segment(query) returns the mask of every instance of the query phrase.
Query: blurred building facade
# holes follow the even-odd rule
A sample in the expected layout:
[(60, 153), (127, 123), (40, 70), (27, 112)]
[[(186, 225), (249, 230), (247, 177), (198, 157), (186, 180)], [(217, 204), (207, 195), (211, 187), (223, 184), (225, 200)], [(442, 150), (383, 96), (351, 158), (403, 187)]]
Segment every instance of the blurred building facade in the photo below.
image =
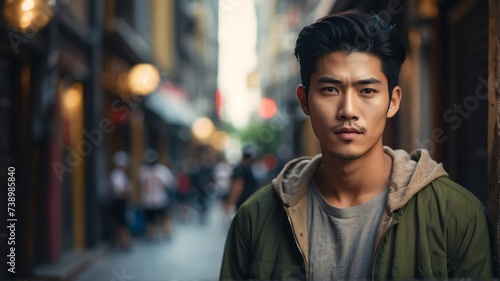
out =
[(163, 82), (156, 93), (146, 98), (147, 117), (154, 122), (145, 122), (152, 125), (150, 131), (149, 146), (161, 150), (165, 149), (163, 154), (168, 156), (171, 161), (193, 157), (193, 153), (199, 144), (192, 137), (191, 127), (196, 120), (203, 117), (216, 121), (215, 106), (217, 84), (218, 44), (217, 40), (218, 28), (218, 5), (216, 1), (202, 1), (198, 0), (180, 1), (166, 1), (156, 0), (157, 5), (165, 5), (169, 3), (169, 13), (165, 14), (161, 9), (155, 9), (160, 13), (157, 18), (162, 18), (164, 22), (154, 26), (156, 37), (160, 39), (155, 44), (155, 53), (158, 61), (163, 63), (159, 66)]
[[(108, 214), (108, 173), (112, 165), (112, 156), (116, 151), (123, 150), (131, 154), (131, 178), (134, 185), (134, 198), (138, 199), (135, 170), (142, 162), (144, 149), (152, 147), (158, 150), (164, 162), (182, 157), (181, 151), (188, 151), (197, 144), (191, 135), (191, 125), (198, 116), (214, 116), (217, 69), (217, 3), (212, 1), (150, 0), (112, 0), (108, 1), (88, 0), (35, 0), (15, 1), (0, 1), (2, 11), (0, 48), (1, 126), (0, 130), (2, 155), (0, 160), (2, 169), (15, 168), (16, 182), (15, 215), (16, 221), (16, 278), (69, 278), (91, 260), (90, 252), (96, 252), (110, 237)], [(152, 64), (160, 73), (159, 81), (148, 81), (160, 86), (149, 96), (136, 96), (129, 86), (128, 76), (132, 68), (139, 64)], [(181, 115), (187, 111), (191, 112), (190, 118), (170, 114), (172, 97), (181, 107), (176, 112)], [(0, 230), (0, 246), (2, 253), (7, 252), (6, 234)], [(0, 195), (2, 206), (7, 202), (6, 192)], [(154, 101), (163, 103), (167, 107), (151, 107)], [(3, 271), (0, 275), (0, 279), (14, 278)], [(7, 221), (7, 212), (1, 212), (0, 219)], [(0, 260), (6, 265), (6, 256), (2, 255)]]
[[(16, 223), (16, 277), (33, 276), (36, 265), (58, 262), (65, 253), (80, 251), (97, 244), (100, 239), (100, 227), (96, 206), (99, 190), (105, 188), (105, 179), (102, 150), (103, 135), (110, 125), (102, 121), (101, 78), (102, 53), (101, 48), (102, 18), (103, 10), (98, 1), (77, 1), (2, 1), (1, 46), (4, 75), (2, 83), (5, 106), (9, 108), (3, 123), (10, 126), (4, 128), (6, 152), (2, 167), (11, 166), (16, 170), (16, 185), (15, 216), (19, 219)], [(2, 250), (8, 245), (1, 243)]]

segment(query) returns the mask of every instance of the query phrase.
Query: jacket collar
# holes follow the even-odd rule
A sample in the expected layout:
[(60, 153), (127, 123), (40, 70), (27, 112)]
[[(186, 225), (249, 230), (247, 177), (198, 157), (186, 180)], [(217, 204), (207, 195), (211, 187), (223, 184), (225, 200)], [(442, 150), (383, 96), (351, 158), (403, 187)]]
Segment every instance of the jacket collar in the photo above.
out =
[[(384, 152), (393, 159), (393, 163), (387, 203), (387, 212), (389, 213), (401, 208), (419, 191), (434, 180), (443, 176), (448, 176), (442, 165), (432, 160), (429, 154), (426, 150), (419, 149), (409, 154), (403, 150), (394, 150), (384, 145)], [(313, 157), (302, 157), (292, 160), (285, 165), (283, 169), (272, 182), (274, 188), (284, 205), (291, 207), (296, 205), (305, 195), (308, 187), (311, 180), (322, 163), (322, 156), (319, 154)]]
[(272, 180), (273, 186), (284, 204), (289, 207), (295, 206), (305, 195), (308, 187), (311, 180), (322, 163), (322, 157), (320, 153), (314, 157), (302, 157), (294, 159), (287, 163), (277, 177)]

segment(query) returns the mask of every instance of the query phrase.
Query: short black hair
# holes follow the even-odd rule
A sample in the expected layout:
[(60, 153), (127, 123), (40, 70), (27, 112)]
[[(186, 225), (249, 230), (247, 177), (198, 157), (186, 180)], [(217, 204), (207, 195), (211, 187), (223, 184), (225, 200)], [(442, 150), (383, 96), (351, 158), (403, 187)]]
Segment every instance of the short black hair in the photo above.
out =
[(376, 56), (381, 59), (382, 67), (382, 71), (387, 77), (389, 89), (389, 96), (394, 88), (398, 83), (398, 78), (401, 67), (406, 57), (406, 50), (402, 43), (395, 34), (395, 25), (384, 24), (380, 18), (376, 15), (371, 15), (359, 10), (350, 10), (344, 12), (332, 14), (322, 18), (314, 23), (303, 28), (298, 37), (295, 48), (295, 55), (300, 65), (300, 73), (302, 84), (305, 88), (307, 93), (309, 92), (310, 80), (311, 75), (317, 70), (317, 61), (320, 56), (333, 52), (340, 51), (347, 53), (358, 52), (367, 53)]

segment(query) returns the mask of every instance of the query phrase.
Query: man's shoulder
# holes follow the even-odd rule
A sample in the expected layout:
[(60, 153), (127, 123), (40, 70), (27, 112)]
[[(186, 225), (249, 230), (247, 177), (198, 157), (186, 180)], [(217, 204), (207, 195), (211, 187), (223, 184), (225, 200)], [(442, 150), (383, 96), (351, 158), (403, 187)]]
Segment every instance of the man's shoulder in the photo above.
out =
[(268, 209), (274, 208), (276, 204), (279, 200), (272, 184), (268, 184), (260, 188), (251, 195), (240, 207), (238, 212), (253, 212), (258, 210), (261, 211)]
[(245, 233), (244, 236), (253, 237), (257, 237), (259, 232), (265, 233), (265, 237), (271, 237), (279, 232), (278, 229), (282, 227), (283, 221), (286, 217), (282, 202), (278, 197), (271, 183), (261, 188), (252, 194), (252, 196), (239, 207), (232, 223), (241, 233)]
[(436, 187), (440, 188), (444, 187), (449, 189), (448, 190), (451, 196), (462, 197), (467, 200), (469, 200), (474, 203), (479, 202), (479, 201), (475, 195), (469, 190), (463, 186), (458, 183), (447, 177), (439, 177), (432, 182)]
[(444, 202), (451, 207), (454, 206), (463, 209), (469, 207), (478, 210), (478, 209), (485, 210), (483, 203), (469, 190), (458, 183), (454, 181), (447, 177), (439, 177), (431, 182), (428, 186), (428, 188), (425, 188), (418, 193), (422, 196), (431, 196), (435, 197), (439, 201)]

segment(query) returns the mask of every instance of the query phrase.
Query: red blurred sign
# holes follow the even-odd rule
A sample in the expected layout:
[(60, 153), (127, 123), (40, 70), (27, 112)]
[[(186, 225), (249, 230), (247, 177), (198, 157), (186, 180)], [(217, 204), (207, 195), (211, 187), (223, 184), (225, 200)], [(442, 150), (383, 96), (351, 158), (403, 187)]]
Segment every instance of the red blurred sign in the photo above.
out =
[(269, 119), (273, 117), (276, 114), (277, 108), (276, 104), (274, 100), (270, 98), (265, 98), (261, 100), (259, 108), (259, 115), (264, 119)]

